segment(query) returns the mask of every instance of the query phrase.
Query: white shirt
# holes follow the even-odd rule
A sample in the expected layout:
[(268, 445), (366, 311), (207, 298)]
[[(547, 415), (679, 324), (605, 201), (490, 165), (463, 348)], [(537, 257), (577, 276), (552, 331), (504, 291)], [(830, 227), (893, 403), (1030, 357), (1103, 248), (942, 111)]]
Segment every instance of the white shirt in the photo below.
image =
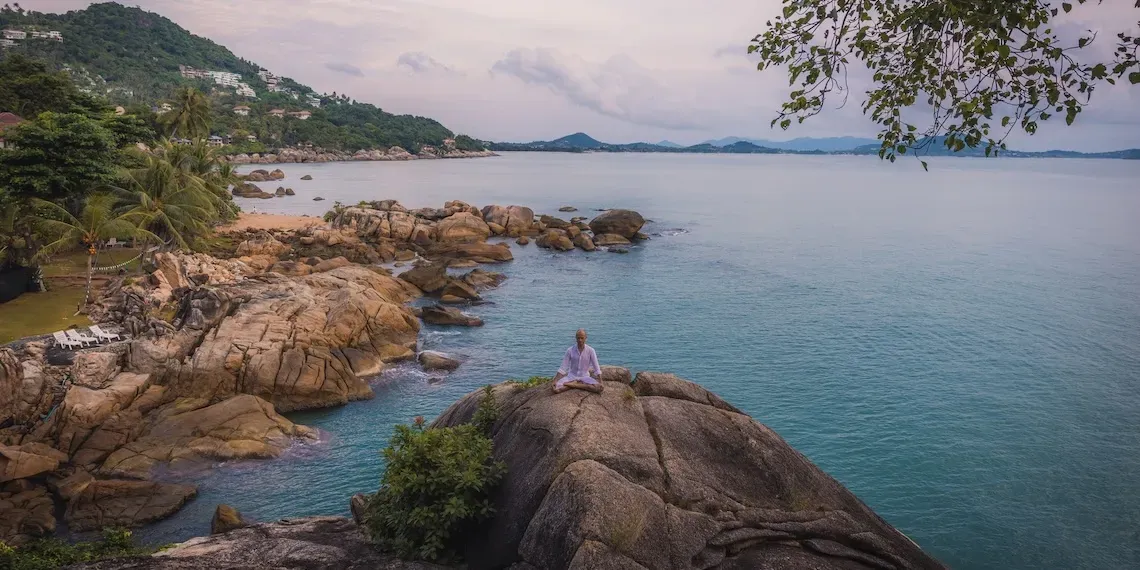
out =
[(587, 344), (580, 352), (576, 343), (567, 349), (558, 372), (566, 376), (560, 383), (578, 381), (593, 383), (597, 382), (588, 374), (591, 370), (595, 371), (597, 378), (601, 378), (601, 370), (595, 350)]

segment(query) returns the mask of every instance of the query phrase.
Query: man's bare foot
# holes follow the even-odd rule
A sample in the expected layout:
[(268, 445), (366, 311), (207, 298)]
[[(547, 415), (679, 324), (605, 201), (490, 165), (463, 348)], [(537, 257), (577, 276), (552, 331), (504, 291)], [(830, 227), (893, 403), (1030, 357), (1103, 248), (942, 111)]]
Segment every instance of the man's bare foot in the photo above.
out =
[(555, 383), (553, 386), (552, 391), (556, 394), (564, 392), (570, 388), (569, 383), (559, 384)]
[(590, 392), (598, 394), (602, 393), (604, 389), (601, 383), (593, 384), (581, 383), (580, 389)]

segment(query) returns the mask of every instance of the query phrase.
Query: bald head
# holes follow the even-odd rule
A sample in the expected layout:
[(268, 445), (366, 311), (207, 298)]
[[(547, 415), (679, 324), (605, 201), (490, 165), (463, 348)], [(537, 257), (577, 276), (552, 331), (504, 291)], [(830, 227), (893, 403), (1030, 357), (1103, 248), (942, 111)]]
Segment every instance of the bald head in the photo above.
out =
[(583, 329), (579, 329), (576, 333), (575, 337), (577, 345), (580, 350), (584, 348), (586, 342), (587, 336), (587, 332)]

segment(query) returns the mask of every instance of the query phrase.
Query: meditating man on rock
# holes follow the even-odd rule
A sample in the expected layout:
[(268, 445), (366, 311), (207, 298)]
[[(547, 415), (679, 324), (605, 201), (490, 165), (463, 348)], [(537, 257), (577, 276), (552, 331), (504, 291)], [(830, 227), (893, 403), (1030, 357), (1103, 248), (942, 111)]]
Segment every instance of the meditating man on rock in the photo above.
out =
[(581, 389), (597, 393), (602, 392), (603, 387), (600, 381), (601, 375), (601, 370), (595, 350), (586, 344), (587, 334), (585, 330), (579, 329), (576, 333), (576, 344), (567, 349), (560, 367), (553, 379), (553, 392), (559, 393), (571, 388)]

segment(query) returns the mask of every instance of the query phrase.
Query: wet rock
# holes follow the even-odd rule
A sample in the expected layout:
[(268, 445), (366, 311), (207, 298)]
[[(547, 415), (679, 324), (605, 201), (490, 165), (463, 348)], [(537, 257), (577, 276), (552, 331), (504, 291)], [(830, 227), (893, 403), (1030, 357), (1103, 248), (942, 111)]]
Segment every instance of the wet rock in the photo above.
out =
[(270, 180), (270, 171), (263, 169), (256, 169), (245, 175), (244, 180), (252, 182), (262, 182)]
[(547, 229), (566, 229), (570, 225), (567, 221), (548, 215), (543, 215), (540, 217), (540, 221)]
[(305, 175), (300, 178), (300, 180), (306, 181), (310, 181), (314, 179), (313, 178), (311, 175)]
[(165, 518), (177, 511), (197, 493), (196, 486), (131, 480), (97, 480), (90, 483), (68, 506), (64, 517), (72, 531), (89, 531), (115, 526), (135, 527)]
[(288, 196), (293, 196), (295, 195), (295, 191), (291, 188), (286, 188), (285, 191), (285, 195)]
[(594, 218), (589, 225), (595, 235), (606, 234), (616, 234), (628, 239), (634, 239), (645, 223), (644, 218), (637, 212), (630, 210), (617, 209), (607, 211)]
[(470, 302), (469, 300), (464, 298), (452, 295), (440, 295), (440, 303), (445, 304), (466, 304)]
[(479, 300), (480, 296), (474, 287), (465, 281), (457, 279), (449, 279), (448, 284), (441, 290), (441, 296), (447, 296), (454, 297), (469, 301)]
[(274, 196), (264, 191), (254, 184), (247, 182), (236, 184), (232, 191), (232, 195), (236, 197), (247, 198), (269, 198)]
[(437, 370), (444, 370), (449, 371), (457, 369), (461, 365), (459, 361), (439, 352), (431, 351), (424, 351), (419, 354), (418, 359), (422, 367), (426, 370), (432, 371)]
[(313, 198), (313, 201), (324, 201), (325, 199), (325, 198), (318, 196)]
[(516, 244), (523, 246), (530, 244), (530, 240), (527, 236), (523, 235), (524, 236), (519, 236), (517, 240), (516, 239)]
[(622, 236), (615, 234), (595, 234), (593, 241), (595, 245), (599, 247), (618, 246), (627, 246), (632, 243), (630, 241)]
[(485, 271), (481, 269), (474, 269), (461, 277), (462, 281), (473, 287), (477, 291), (498, 287), (507, 279), (506, 275), (501, 273)]
[(210, 533), (213, 535), (220, 534), (248, 526), (248, 524), (237, 510), (230, 506), (225, 504), (219, 504), (216, 508), (215, 512), (211, 521), (211, 529)]
[(452, 307), (446, 307), (439, 305), (434, 305), (421, 308), (421, 318), (424, 322), (437, 325), (464, 326), (472, 327), (477, 326), (483, 326), (483, 321), (479, 318), (465, 313)]
[(538, 238), (535, 243), (539, 247), (553, 249), (560, 251), (568, 251), (574, 249), (574, 244), (563, 230), (551, 229)]
[(484, 221), (497, 224), (505, 229), (505, 235), (515, 238), (531, 228), (534, 220), (534, 213), (532, 209), (526, 207), (514, 205), (508, 206), (489, 205), (481, 209)]
[(286, 194), (286, 189), (283, 187), (278, 187), (276, 191), (275, 192), (275, 196), (280, 197), (285, 196)]
[(618, 247), (616, 246), (608, 248), (608, 251), (612, 253), (623, 254), (629, 254), (629, 249), (625, 247)]
[(596, 247), (591, 238), (587, 235), (583, 233), (579, 233), (573, 240), (574, 245), (583, 250), (588, 252), (596, 250)]
[(508, 245), (504, 243), (444, 243), (432, 245), (428, 250), (429, 255), (442, 259), (469, 259), (481, 263), (495, 263), (511, 261), (513, 256)]
[(411, 284), (427, 294), (439, 293), (448, 285), (449, 279), (446, 268), (443, 264), (424, 264), (399, 274), (398, 278)]
[(571, 206), (563, 206), (558, 209), (558, 211), (563, 212), (574, 212), (579, 210), (575, 207)]
[(280, 169), (274, 169), (268, 176), (270, 180), (280, 180), (285, 178), (285, 173)]

